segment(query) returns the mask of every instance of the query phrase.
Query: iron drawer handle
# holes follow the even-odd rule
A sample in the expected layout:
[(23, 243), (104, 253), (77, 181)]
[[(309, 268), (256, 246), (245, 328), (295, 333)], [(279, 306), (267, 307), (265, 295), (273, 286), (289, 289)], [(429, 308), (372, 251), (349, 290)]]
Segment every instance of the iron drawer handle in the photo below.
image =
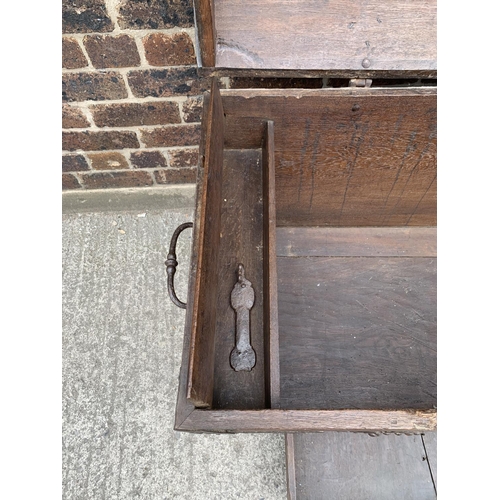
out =
[(193, 228), (193, 222), (188, 222), (180, 225), (175, 231), (172, 236), (170, 244), (169, 253), (165, 262), (168, 279), (167, 283), (169, 296), (173, 303), (177, 306), (183, 309), (186, 309), (186, 303), (180, 301), (177, 296), (175, 292), (174, 285), (174, 277), (178, 263), (176, 257), (176, 246), (177, 240), (179, 236), (182, 231), (188, 228)]

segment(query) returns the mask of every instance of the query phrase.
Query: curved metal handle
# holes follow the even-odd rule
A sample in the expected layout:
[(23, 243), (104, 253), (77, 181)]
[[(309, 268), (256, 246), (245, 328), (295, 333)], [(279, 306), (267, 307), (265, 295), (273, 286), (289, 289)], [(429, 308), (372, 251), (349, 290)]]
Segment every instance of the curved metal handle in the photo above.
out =
[(193, 222), (188, 222), (180, 225), (175, 231), (172, 236), (170, 244), (169, 253), (165, 262), (168, 281), (167, 280), (168, 291), (170, 298), (175, 305), (183, 309), (186, 309), (186, 303), (180, 301), (177, 296), (175, 292), (174, 285), (174, 277), (178, 263), (176, 259), (176, 246), (177, 240), (179, 236), (182, 231), (188, 228), (193, 228)]

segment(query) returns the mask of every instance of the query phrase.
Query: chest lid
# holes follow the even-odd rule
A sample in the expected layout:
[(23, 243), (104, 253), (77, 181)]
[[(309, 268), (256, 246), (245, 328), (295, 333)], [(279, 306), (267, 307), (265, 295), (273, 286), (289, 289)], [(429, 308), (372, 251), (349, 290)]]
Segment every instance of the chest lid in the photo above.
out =
[(200, 66), (208, 69), (208, 73), (220, 76), (318, 76), (325, 75), (351, 78), (388, 77), (393, 76), (435, 78), (437, 69), (436, 38), (437, 0), (194, 0), (199, 51), (198, 60)]

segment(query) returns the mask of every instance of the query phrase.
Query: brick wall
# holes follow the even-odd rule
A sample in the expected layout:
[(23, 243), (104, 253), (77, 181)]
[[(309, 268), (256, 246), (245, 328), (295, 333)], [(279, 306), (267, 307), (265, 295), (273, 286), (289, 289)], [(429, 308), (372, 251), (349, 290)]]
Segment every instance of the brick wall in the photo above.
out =
[(194, 183), (200, 134), (201, 94), (209, 88), (209, 81), (197, 76), (194, 44), (195, 40), (192, 0), (63, 0), (62, 24), (63, 28), (62, 56), (63, 90), (62, 121), (63, 134), (62, 181), (63, 189), (84, 189), (149, 186), (157, 184)]

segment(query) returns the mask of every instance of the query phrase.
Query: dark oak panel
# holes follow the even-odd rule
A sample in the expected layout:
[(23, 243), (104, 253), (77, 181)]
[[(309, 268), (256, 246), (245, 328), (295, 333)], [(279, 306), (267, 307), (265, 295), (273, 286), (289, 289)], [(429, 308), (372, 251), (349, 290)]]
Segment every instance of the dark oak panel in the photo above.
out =
[[(198, 264), (200, 230), (199, 223), (202, 210), (203, 200), (202, 192), (203, 180), (203, 169), (199, 167), (198, 171), (197, 190), (195, 214), (193, 233), (193, 241), (191, 254), (190, 267), (188, 290), (188, 299), (186, 303), (186, 310), (183, 345), (180, 373), (175, 415), (175, 427), (181, 424), (189, 415), (193, 411), (194, 407), (193, 403), (187, 400), (188, 388), (188, 375), (190, 367), (190, 349), (192, 336), (193, 332), (191, 327), (195, 310), (194, 305), (196, 301), (194, 294), (198, 284), (197, 262)], [(204, 140), (202, 140), (200, 147), (200, 157), (203, 157), (204, 151)]]
[(253, 69), (200, 67), (198, 70), (199, 75), (205, 77), (229, 77), (272, 78), (336, 78), (341, 79), (362, 78), (381, 79), (381, 80), (398, 78), (405, 79), (413, 79), (418, 78), (435, 80), (437, 77), (437, 70), (407, 70), (403, 69), (383, 70), (359, 70), (355, 69), (347, 70), (285, 70)]
[(436, 69), (436, 0), (349, 0), (214, 0), (216, 41), (216, 66), (220, 68), (291, 70), (403, 70), (416, 72)]
[(354, 228), (306, 227), (279, 227), (276, 233), (276, 239), (277, 255), (283, 257), (360, 256), (393, 257), (437, 257), (437, 229), (422, 227), (375, 228), (371, 227)]
[(327, 500), (345, 498), (351, 500), (392, 500), (396, 499), (415, 500), (434, 500), (436, 496), (423, 445), (420, 435), (407, 436), (385, 435), (372, 437), (366, 434), (327, 432), (325, 433), (299, 433), (289, 436), (288, 450), (293, 449), (293, 472), (287, 467), (290, 482), (294, 482), (289, 498), (299, 500)]
[(436, 88), (407, 89), (263, 90), (222, 91), (226, 120), (226, 147), (260, 147), (264, 119), (275, 121), (276, 206), (277, 226), (436, 226)]
[(215, 66), (215, 40), (214, 17), (214, 5), (213, 0), (193, 0), (196, 21), (197, 33), (197, 39), (198, 43), (196, 44), (200, 51), (199, 56), (201, 65), (205, 67), (211, 67)]
[(274, 123), (270, 121), (266, 123), (266, 132), (262, 151), (263, 161), (263, 210), (264, 214), (263, 221), (264, 228), (263, 241), (264, 253), (263, 257), (264, 285), (263, 291), (264, 297), (264, 324), (266, 371), (266, 406), (272, 408), (279, 408), (280, 389), (279, 374), (279, 343), (277, 287), (276, 240), (275, 170), (274, 157), (275, 153), (274, 140)]
[(352, 408), (368, 409), (433, 408), (436, 404), (436, 259), (428, 258), (318, 257), (280, 258), (278, 260), (278, 289), (280, 348), (281, 368), (281, 408), (294, 409), (333, 409)]
[(371, 432), (419, 433), (434, 430), (436, 426), (436, 411), (397, 410), (393, 411), (373, 410), (283, 410), (279, 409), (247, 411), (229, 410), (214, 410), (194, 409), (185, 420), (176, 422), (176, 429), (188, 431), (203, 432), (302, 432), (328, 431)]
[(223, 111), (221, 98), (217, 85), (214, 79), (209, 98), (205, 100), (203, 122), (205, 131), (200, 148), (203, 171), (200, 175), (201, 189), (198, 193), (199, 207), (196, 218), (195, 232), (196, 238), (193, 244), (197, 247), (196, 264), (196, 277), (188, 298), (193, 303), (187, 317), (192, 320), (188, 325), (191, 329), (187, 390), (187, 399), (196, 406), (206, 407), (211, 406), (213, 391), (213, 384), (216, 308), (218, 276), (216, 266), (210, 264), (216, 261), (219, 247), (219, 234), (221, 226), (221, 196), (223, 145)]
[[(217, 259), (209, 265), (217, 270), (218, 280), (216, 314), (214, 384), (213, 408), (224, 409), (254, 409), (265, 408), (265, 382), (263, 278), (263, 199), (262, 154), (260, 150), (227, 150), (224, 152), (221, 199), (222, 203), (219, 254)], [(234, 371), (230, 365), (230, 354), (235, 344), (235, 329), (236, 315), (230, 303), (231, 292), (237, 280), (237, 270), (239, 262), (244, 265), (246, 278), (251, 282), (255, 292), (255, 301), (250, 313), (251, 344), (256, 354), (256, 366), (250, 371)]]

